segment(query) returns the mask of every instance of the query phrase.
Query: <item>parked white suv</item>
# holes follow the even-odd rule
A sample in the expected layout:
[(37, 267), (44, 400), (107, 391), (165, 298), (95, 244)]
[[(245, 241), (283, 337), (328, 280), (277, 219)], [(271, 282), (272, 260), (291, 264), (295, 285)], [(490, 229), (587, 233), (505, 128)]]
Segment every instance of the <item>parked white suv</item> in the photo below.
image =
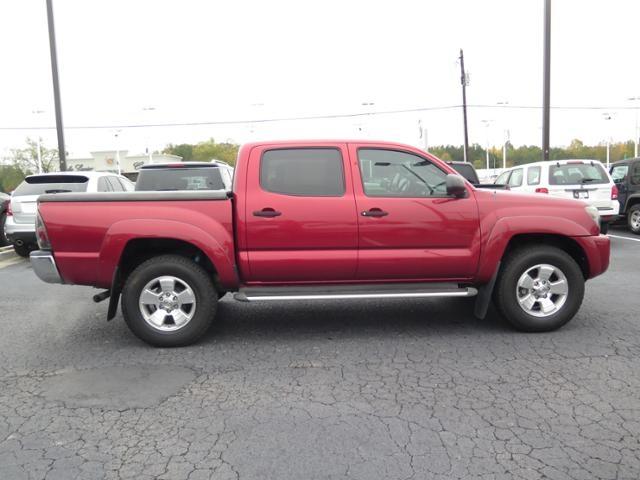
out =
[(37, 200), (40, 194), (71, 192), (97, 192), (134, 191), (134, 184), (125, 177), (107, 172), (59, 172), (28, 176), (12, 193), (11, 199), (4, 228), (6, 236), (18, 255), (25, 257), (29, 256), (30, 251), (38, 248), (35, 233), (35, 222), (37, 207)]
[(615, 219), (619, 213), (618, 190), (612, 179), (600, 161), (594, 160), (573, 160), (555, 160), (532, 163), (510, 168), (501, 173), (495, 180), (495, 184), (508, 184), (511, 190), (526, 193), (541, 193), (566, 198), (572, 198), (581, 200), (595, 207), (599, 210), (601, 221), (601, 232), (607, 234), (609, 223)]

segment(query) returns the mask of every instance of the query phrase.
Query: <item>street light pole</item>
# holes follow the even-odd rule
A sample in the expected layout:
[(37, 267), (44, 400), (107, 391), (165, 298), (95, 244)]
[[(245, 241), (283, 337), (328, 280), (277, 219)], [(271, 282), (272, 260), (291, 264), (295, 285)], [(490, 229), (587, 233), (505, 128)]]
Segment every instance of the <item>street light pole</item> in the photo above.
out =
[(63, 125), (59, 81), (55, 34), (52, 0), (46, 0), (49, 38), (53, 88), (55, 109), (55, 113), (58, 147), (58, 152), (61, 171), (66, 171), (66, 153), (65, 149)]
[(628, 101), (633, 101), (635, 104), (634, 112), (635, 110), (635, 119), (634, 142), (634, 157), (637, 158), (638, 156), (638, 146), (640, 133), (638, 129), (638, 101), (640, 101), (640, 96), (628, 97)]
[[(606, 165), (608, 171), (610, 164), (610, 147), (611, 141), (610, 128), (608, 125), (606, 129), (607, 136), (606, 141)], [(609, 121), (613, 119), (613, 114), (607, 113), (603, 113), (603, 117), (605, 121)]]
[[(151, 150), (150, 145), (150, 140), (151, 139), (147, 138), (147, 152), (150, 165), (152, 162), (153, 164), (153, 159)], [(147, 106), (142, 108), (143, 111), (151, 112), (155, 111), (155, 107), (151, 106)]]
[[(41, 145), (41, 141), (40, 136), (38, 132), (36, 132), (37, 142), (37, 151), (38, 173), (42, 175), (42, 162)], [(44, 113), (44, 111), (42, 110), (33, 110), (31, 113), (35, 115)]]
[(116, 130), (115, 135), (114, 133), (115, 138), (116, 148), (116, 166), (118, 175), (121, 175), (120, 156), (119, 147), (119, 143), (118, 139), (120, 131), (122, 130)]
[[(503, 169), (506, 169), (507, 143), (509, 140), (509, 131), (507, 127), (507, 122), (505, 121), (506, 115), (503, 113), (502, 118), (504, 125), (504, 130), (503, 153)], [(509, 101), (500, 101), (496, 103), (504, 108), (505, 108), (509, 105)]]
[(494, 121), (490, 120), (482, 120), (482, 123), (485, 125), (486, 129), (486, 168), (487, 170), (486, 175), (489, 176), (490, 163), (489, 150), (489, 130), (490, 124)]

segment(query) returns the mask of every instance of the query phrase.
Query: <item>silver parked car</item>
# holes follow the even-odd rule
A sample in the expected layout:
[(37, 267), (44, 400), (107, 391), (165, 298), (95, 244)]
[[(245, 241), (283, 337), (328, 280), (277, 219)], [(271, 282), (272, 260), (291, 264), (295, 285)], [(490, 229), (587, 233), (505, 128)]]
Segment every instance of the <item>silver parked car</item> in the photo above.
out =
[(107, 172), (58, 172), (28, 176), (12, 193), (10, 204), (4, 227), (7, 239), (12, 243), (17, 254), (24, 257), (28, 257), (30, 252), (38, 247), (35, 234), (35, 223), (38, 197), (42, 194), (52, 194), (70, 192), (97, 192), (134, 191), (134, 184), (125, 177)]

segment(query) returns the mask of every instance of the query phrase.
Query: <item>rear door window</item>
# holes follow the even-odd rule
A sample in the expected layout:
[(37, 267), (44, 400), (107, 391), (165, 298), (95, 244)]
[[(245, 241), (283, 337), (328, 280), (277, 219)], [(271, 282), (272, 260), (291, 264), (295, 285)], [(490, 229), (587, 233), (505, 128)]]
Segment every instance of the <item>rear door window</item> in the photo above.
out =
[(13, 194), (14, 196), (37, 195), (52, 193), (85, 192), (87, 190), (88, 180), (87, 176), (75, 175), (43, 175), (41, 176), (35, 176), (27, 177), (16, 189)]
[(523, 177), (523, 171), (522, 167), (517, 169), (513, 170), (509, 179), (509, 186), (514, 187), (519, 187), (522, 185)]
[(609, 179), (602, 165), (595, 163), (568, 163), (563, 165), (553, 164), (549, 166), (549, 185), (557, 185), (604, 184), (609, 183)]
[(627, 165), (619, 165), (612, 167), (611, 176), (614, 182), (619, 183), (624, 183), (628, 174), (629, 166)]
[(535, 166), (533, 167), (529, 167), (527, 170), (527, 184), (530, 185), (537, 185), (540, 183), (541, 167), (539, 166)]
[(309, 148), (307, 149), (284, 149), (270, 150), (263, 153), (260, 165), (260, 187), (266, 191), (280, 194), (298, 196), (341, 197), (345, 192), (345, 185), (342, 156), (339, 150), (332, 148)]
[(632, 169), (630, 181), (631, 184), (636, 185), (640, 185), (640, 162), (637, 162), (633, 164)]

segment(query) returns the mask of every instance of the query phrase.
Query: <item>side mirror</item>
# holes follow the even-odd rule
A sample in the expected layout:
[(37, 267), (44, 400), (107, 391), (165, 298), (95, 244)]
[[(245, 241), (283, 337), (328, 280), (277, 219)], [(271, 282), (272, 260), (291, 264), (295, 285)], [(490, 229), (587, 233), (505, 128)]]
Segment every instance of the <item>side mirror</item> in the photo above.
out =
[(466, 188), (464, 179), (460, 176), (455, 174), (448, 174), (445, 181), (446, 189), (447, 194), (459, 198), (466, 196)]

